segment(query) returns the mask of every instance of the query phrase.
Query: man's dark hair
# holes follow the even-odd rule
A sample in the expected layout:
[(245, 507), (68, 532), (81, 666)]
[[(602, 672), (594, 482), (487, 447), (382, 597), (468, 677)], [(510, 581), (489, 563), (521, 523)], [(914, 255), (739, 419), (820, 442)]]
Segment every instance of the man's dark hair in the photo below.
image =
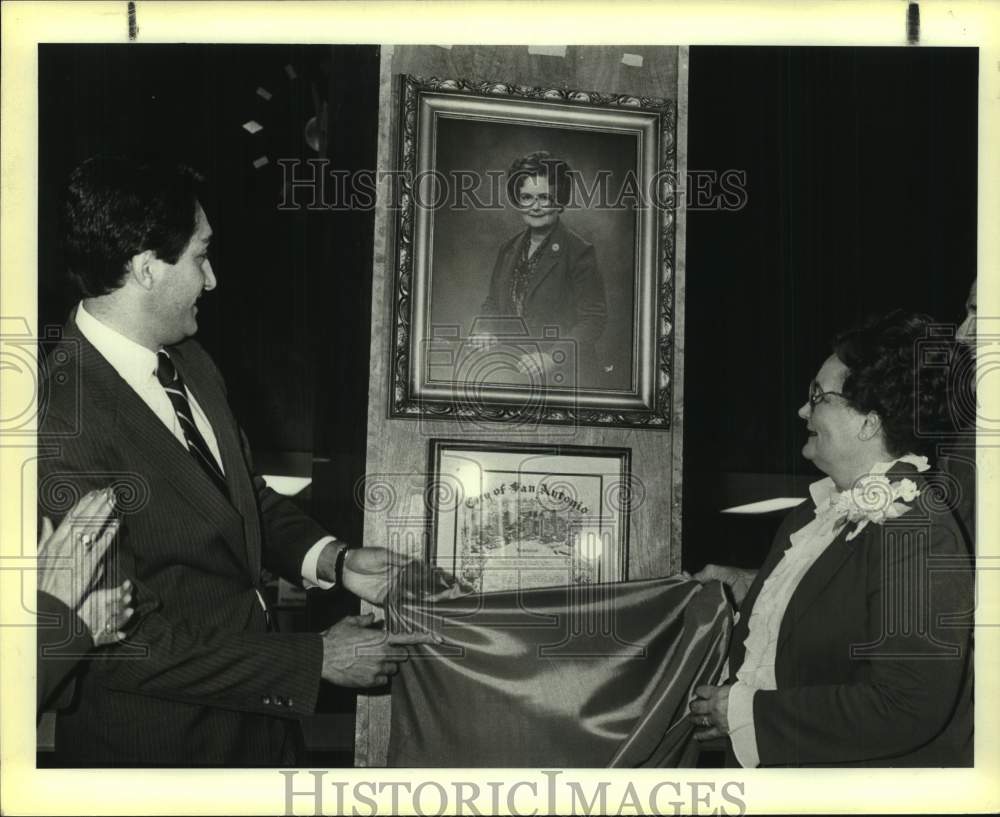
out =
[(925, 365), (917, 342), (928, 338), (928, 328), (935, 322), (928, 315), (895, 310), (885, 315), (871, 320), (838, 336), (833, 343), (833, 352), (850, 369), (840, 390), (851, 406), (861, 413), (875, 412), (880, 416), (887, 452), (896, 457), (909, 453), (933, 453), (934, 434), (946, 428), (948, 413), (948, 377), (946, 368), (939, 365)]
[(66, 243), (69, 271), (84, 297), (95, 297), (109, 293), (121, 286), (126, 273), (126, 264), (136, 254), (150, 250), (161, 260), (174, 265), (186, 248), (195, 230), (198, 186), (203, 179), (198, 173), (183, 165), (163, 163), (142, 163), (127, 158), (98, 156), (86, 160), (70, 175), (65, 204)]
[(562, 159), (553, 156), (546, 150), (530, 153), (515, 160), (509, 169), (506, 187), (509, 201), (516, 206), (521, 187), (527, 179), (537, 177), (545, 178), (548, 182), (554, 201), (561, 207), (566, 207), (570, 202), (572, 191), (572, 183), (569, 165)]

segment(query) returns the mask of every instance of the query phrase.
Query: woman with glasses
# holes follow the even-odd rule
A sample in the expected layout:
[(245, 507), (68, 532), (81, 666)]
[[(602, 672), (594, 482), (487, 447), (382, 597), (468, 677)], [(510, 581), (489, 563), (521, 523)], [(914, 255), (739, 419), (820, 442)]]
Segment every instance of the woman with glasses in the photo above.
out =
[[(481, 315), (488, 319), (479, 324), (490, 329), (478, 333), (479, 339), (495, 340), (497, 334), (528, 335), (522, 366), (543, 376), (548, 386), (598, 386), (601, 370), (595, 346), (605, 327), (607, 312), (605, 294), (594, 247), (562, 222), (560, 217), (571, 198), (572, 184), (568, 163), (541, 150), (516, 159), (508, 171), (507, 187), (508, 201), (519, 210), (526, 229), (504, 242), (500, 248)], [(499, 317), (505, 320), (491, 322), (488, 317)]]
[(926, 433), (942, 427), (947, 414), (947, 371), (922, 361), (919, 342), (927, 337), (928, 318), (897, 311), (839, 337), (809, 387), (808, 398), (798, 411), (807, 435), (802, 453), (828, 475), (810, 486), (811, 497), (786, 518), (762, 567), (755, 574), (712, 565), (695, 578), (719, 578), (731, 585), (740, 608), (730, 647), (728, 683), (698, 687), (690, 707), (698, 741), (728, 736), (734, 760), (743, 766), (972, 766), (972, 639), (973, 580), (970, 545), (956, 518), (929, 477), (934, 440)]

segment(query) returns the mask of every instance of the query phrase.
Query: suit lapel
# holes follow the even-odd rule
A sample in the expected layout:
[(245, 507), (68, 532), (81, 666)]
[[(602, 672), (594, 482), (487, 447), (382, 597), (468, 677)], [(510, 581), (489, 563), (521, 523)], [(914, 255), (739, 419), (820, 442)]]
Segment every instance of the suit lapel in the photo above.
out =
[(784, 525), (777, 535), (784, 538), (783, 548), (772, 547), (767, 556), (740, 607), (741, 613), (739, 621), (735, 624), (731, 646), (730, 658), (734, 673), (742, 665), (745, 655), (744, 641), (749, 631), (749, 618), (764, 583), (773, 571), (791, 545), (788, 534), (808, 523), (812, 517), (813, 504), (807, 501), (809, 513), (799, 509), (792, 512), (795, 516), (795, 523)]
[(252, 568), (259, 566), (261, 559), (260, 529), (256, 523), (257, 517), (256, 495), (247, 473), (247, 465), (243, 457), (243, 448), (237, 425), (232, 417), (225, 394), (215, 374), (207, 371), (199, 363), (198, 356), (189, 354), (183, 344), (170, 350), (188, 389), (201, 407), (213, 429), (220, 452), (232, 503), (243, 519), (243, 539), (246, 557)]
[(844, 528), (805, 573), (791, 596), (780, 626), (778, 641), (778, 649), (787, 640), (801, 618), (817, 600), (825, 588), (855, 552), (856, 547), (870, 531), (866, 529), (861, 536), (848, 542), (845, 537), (855, 527), (852, 522)]
[(792, 511), (789, 517), (783, 521), (775, 538), (775, 543), (781, 543), (782, 547), (772, 547), (761, 566), (755, 579), (740, 608), (749, 610), (758, 597), (763, 584), (783, 557), (785, 552), (791, 547), (790, 535), (803, 527), (815, 518), (815, 506), (813, 502), (807, 499)]
[[(848, 523), (805, 574), (794, 591), (782, 619), (778, 640), (779, 649), (795, 629), (796, 625), (816, 601), (821, 593), (859, 548), (871, 547), (870, 538), (881, 527), (871, 523), (854, 539), (847, 541), (847, 536), (855, 527), (855, 523)], [(790, 535), (812, 520), (812, 515), (802, 510), (791, 525), (781, 534), (784, 538), (783, 548), (771, 550), (741, 608), (749, 612), (756, 601), (764, 582), (773, 571), (787, 550), (791, 547)], [(741, 665), (745, 654), (743, 644), (747, 631), (749, 615), (741, 618), (734, 633), (734, 646), (732, 656), (736, 669)], [(908, 477), (922, 487), (924, 479), (911, 464), (898, 462), (886, 473), (891, 482)], [(812, 502), (807, 502), (808, 509), (814, 509)]]
[[(751, 610), (758, 597), (763, 584), (771, 574), (786, 550), (790, 547), (790, 543), (787, 543), (783, 550), (772, 549), (759, 570), (757, 576), (743, 601), (739, 607), (743, 610)], [(747, 622), (741, 618), (741, 624)]]
[[(883, 526), (870, 522), (852, 541), (847, 541), (847, 535), (856, 528), (856, 523), (848, 523), (805, 574), (792, 595), (781, 625), (778, 642), (779, 648), (788, 638), (798, 622), (816, 600), (824, 589), (859, 548), (873, 548), (872, 536), (882, 536)], [(885, 474), (891, 484), (907, 477), (922, 488), (926, 479), (909, 463), (901, 462), (896, 464)]]
[(513, 314), (512, 286), (513, 274), (518, 260), (525, 235), (523, 231), (502, 250), (502, 259), (499, 266), (500, 274), (496, 283), (495, 296), (499, 307), (502, 314)]
[(551, 273), (559, 260), (565, 252), (565, 229), (560, 220), (547, 240), (545, 248), (537, 263), (535, 272), (530, 281), (525, 297), (525, 303), (529, 302), (534, 293), (540, 285)]
[(148, 462), (150, 470), (162, 476), (172, 484), (178, 492), (213, 528), (217, 528), (242, 561), (247, 557), (243, 540), (242, 519), (186, 449), (171, 433), (155, 414), (79, 331), (72, 320), (63, 334), (80, 345), (81, 375), (88, 400), (97, 403), (105, 402), (104, 408), (113, 419), (111, 428), (130, 444), (139, 455)]

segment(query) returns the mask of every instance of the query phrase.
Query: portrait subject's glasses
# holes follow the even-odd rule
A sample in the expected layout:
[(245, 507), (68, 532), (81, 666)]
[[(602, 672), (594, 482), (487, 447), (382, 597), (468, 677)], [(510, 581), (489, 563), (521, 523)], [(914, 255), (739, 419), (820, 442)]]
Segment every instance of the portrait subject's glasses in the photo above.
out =
[(530, 209), (537, 202), (542, 208), (550, 208), (555, 206), (550, 194), (545, 194), (536, 195), (530, 194), (519, 194), (517, 200), (519, 206), (526, 209)]
[(813, 384), (809, 393), (808, 400), (811, 410), (824, 401), (826, 396), (830, 395), (844, 397), (843, 393), (836, 391), (825, 391), (817, 384)]

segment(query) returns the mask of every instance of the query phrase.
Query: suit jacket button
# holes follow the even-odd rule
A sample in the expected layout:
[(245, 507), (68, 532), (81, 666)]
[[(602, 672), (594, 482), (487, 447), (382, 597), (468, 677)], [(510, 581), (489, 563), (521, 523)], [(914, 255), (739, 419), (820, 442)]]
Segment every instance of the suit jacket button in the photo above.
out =
[(262, 705), (263, 704), (266, 706), (271, 704), (271, 697), (266, 695), (261, 698)]

